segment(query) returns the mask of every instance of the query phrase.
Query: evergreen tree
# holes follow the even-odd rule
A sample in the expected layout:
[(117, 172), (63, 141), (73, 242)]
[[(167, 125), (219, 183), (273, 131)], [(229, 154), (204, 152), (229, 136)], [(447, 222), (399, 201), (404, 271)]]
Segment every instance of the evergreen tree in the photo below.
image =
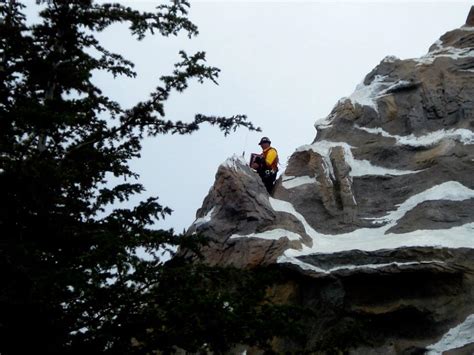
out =
[[(262, 327), (263, 319), (271, 320), (276, 310), (258, 306), (263, 296), (262, 283), (259, 292), (254, 276), (233, 270), (219, 270), (197, 265), (184, 265), (166, 268), (159, 258), (146, 262), (136, 255), (136, 249), (140, 247), (152, 252), (166, 245), (180, 245), (190, 241), (169, 231), (155, 230), (149, 226), (172, 211), (158, 203), (157, 198), (150, 198), (131, 208), (113, 208), (109, 214), (105, 209), (142, 192), (143, 187), (129, 166), (130, 159), (139, 157), (143, 137), (167, 134), (188, 134), (197, 131), (202, 123), (215, 125), (226, 134), (240, 126), (257, 130), (242, 114), (231, 117), (208, 117), (198, 114), (191, 123), (165, 119), (164, 104), (172, 92), (185, 90), (190, 80), (216, 82), (219, 70), (206, 64), (203, 51), (192, 55), (181, 52), (181, 60), (170, 75), (163, 76), (159, 86), (143, 101), (130, 108), (124, 108), (106, 96), (91, 80), (93, 70), (134, 78), (133, 63), (101, 46), (95, 35), (115, 23), (127, 23), (132, 34), (139, 40), (149, 33), (170, 36), (184, 31), (191, 37), (197, 34), (197, 27), (187, 19), (188, 1), (180, 0), (158, 6), (155, 12), (140, 12), (118, 4), (95, 3), (91, 0), (37, 1), (42, 8), (38, 25), (28, 25), (20, 1), (8, 0), (0, 3), (0, 197), (0, 270), (2, 283), (0, 291), (0, 354), (40, 352), (45, 353), (143, 353), (159, 349), (170, 351), (176, 346), (195, 351), (210, 349), (221, 351), (238, 342), (257, 343), (274, 335), (272, 328)], [(110, 187), (107, 176), (122, 178), (124, 182)], [(226, 287), (222, 280), (234, 280), (234, 287)], [(283, 329), (277, 321), (273, 326)], [(253, 293), (241, 293), (254, 288)]]

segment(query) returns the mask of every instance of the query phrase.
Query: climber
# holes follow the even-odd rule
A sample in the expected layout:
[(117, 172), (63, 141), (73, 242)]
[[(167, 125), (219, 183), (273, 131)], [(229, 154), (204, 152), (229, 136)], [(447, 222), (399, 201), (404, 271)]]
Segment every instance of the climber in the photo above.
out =
[(271, 142), (268, 137), (263, 137), (259, 143), (262, 149), (262, 154), (256, 155), (254, 160), (252, 158), (251, 167), (255, 169), (260, 176), (269, 194), (272, 192), (275, 180), (277, 175), (278, 169), (278, 162), (279, 160), (277, 150), (271, 146)]

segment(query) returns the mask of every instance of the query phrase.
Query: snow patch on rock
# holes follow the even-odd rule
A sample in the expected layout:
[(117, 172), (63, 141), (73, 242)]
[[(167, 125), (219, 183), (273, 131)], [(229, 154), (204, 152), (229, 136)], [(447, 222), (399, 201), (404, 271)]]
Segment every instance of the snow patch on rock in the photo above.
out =
[[(403, 80), (391, 81), (387, 76), (375, 75), (374, 79), (367, 85), (363, 82), (357, 85), (356, 89), (348, 98), (354, 106), (358, 104), (362, 106), (372, 107), (378, 113), (377, 100), (393, 91), (404, 87), (413, 85), (412, 81)], [(338, 101), (338, 105), (343, 100), (348, 99), (344, 98)], [(394, 57), (394, 61), (399, 59)]]
[(436, 42), (437, 48), (434, 50), (427, 53), (426, 55), (418, 58), (411, 59), (418, 63), (417, 65), (429, 65), (433, 63), (437, 58), (445, 57), (450, 58), (456, 60), (463, 58), (474, 57), (474, 49), (470, 48), (459, 48), (448, 46), (444, 46)]
[(246, 235), (241, 235), (235, 234), (230, 237), (230, 239), (247, 238), (257, 238), (271, 240), (276, 240), (287, 237), (290, 240), (300, 240), (301, 238), (302, 237), (298, 234), (284, 229), (276, 228), (278, 229), (269, 230), (264, 232), (258, 233), (253, 233)]
[(222, 166), (233, 169), (239, 171), (246, 171), (242, 168), (248, 165), (246, 161), (243, 157), (236, 154), (233, 155), (233, 156), (229, 158), (223, 163), (220, 165)]
[(286, 189), (290, 189), (309, 184), (318, 184), (318, 183), (315, 177), (306, 176), (302, 176), (298, 177), (292, 176), (283, 175), (282, 178), (282, 186)]
[(358, 85), (353, 93), (349, 97), (353, 105), (358, 104), (362, 106), (368, 106), (372, 108), (377, 111), (376, 99), (383, 90), (387, 88), (387, 84), (384, 80), (387, 78), (386, 76), (376, 75), (372, 82), (368, 85), (365, 85), (363, 82)]
[(198, 218), (193, 222), (192, 226), (194, 226), (197, 228), (205, 224), (210, 222), (212, 219), (212, 215), (215, 209), (215, 207), (208, 211), (208, 212), (204, 217)]
[(401, 267), (419, 265), (431, 265), (435, 264), (440, 265), (444, 265), (445, 263), (439, 260), (424, 261), (408, 262), (395, 262), (379, 264), (372, 264), (350, 265), (341, 265), (328, 269), (324, 269), (302, 261), (299, 259), (285, 255), (283, 255), (278, 258), (277, 263), (290, 263), (294, 264), (298, 266), (304, 270), (310, 270), (318, 273), (329, 274), (340, 271), (370, 270), (375, 270), (384, 269), (390, 267)]
[[(418, 173), (420, 171), (391, 169), (373, 165), (369, 160), (361, 160), (355, 159), (351, 149), (355, 148), (344, 142), (320, 141), (312, 144), (299, 147), (296, 151), (301, 151), (312, 150), (322, 156), (327, 166), (332, 167), (329, 156), (330, 150), (335, 147), (341, 147), (344, 149), (345, 159), (346, 162), (351, 168), (350, 176), (354, 177), (370, 175), (383, 176), (391, 175), (395, 176)], [(333, 172), (331, 176), (334, 176)]]
[(306, 233), (313, 238), (313, 236), (317, 236), (318, 234), (307, 222), (305, 218), (298, 212), (295, 209), (291, 203), (286, 201), (275, 199), (270, 196), (269, 201), (273, 209), (276, 211), (289, 213), (298, 219), (302, 224), (304, 228)]
[(385, 221), (390, 222), (383, 228), (391, 227), (395, 225), (397, 221), (401, 219), (406, 213), (425, 201), (447, 200), (454, 201), (462, 201), (467, 199), (474, 198), (474, 191), (456, 181), (449, 181), (432, 187), (418, 194), (412, 196), (402, 203), (398, 207), (395, 211), (391, 212), (386, 216), (374, 219), (380, 221)]
[(462, 347), (466, 345), (474, 343), (474, 314), (467, 317), (462, 323), (451, 329), (436, 343), (427, 347), (428, 355), (436, 355), (444, 353), (445, 351), (457, 349)]
[[(465, 247), (474, 249), (474, 222), (452, 228), (439, 230), (418, 230), (403, 234), (385, 233), (392, 227), (409, 211), (425, 201), (436, 200), (442, 200), (461, 201), (474, 198), (474, 191), (455, 181), (449, 181), (426, 190), (409, 198), (386, 216), (374, 220), (386, 223), (378, 228), (362, 228), (352, 232), (335, 235), (328, 235), (317, 232), (309, 225), (304, 217), (289, 202), (270, 198), (270, 203), (274, 211), (290, 213), (300, 221), (304, 227), (306, 232), (313, 239), (311, 248), (303, 244), (302, 250), (287, 249), (284, 254), (285, 258), (279, 259), (288, 261), (299, 256), (321, 253), (332, 253), (353, 250), (373, 251), (383, 249), (393, 249), (397, 248), (423, 246), (457, 248)], [(295, 259), (294, 263), (300, 266), (301, 262)], [(258, 237), (257, 233), (254, 237)]]
[(415, 147), (423, 147), (435, 145), (444, 139), (453, 139), (467, 145), (474, 144), (474, 132), (468, 129), (458, 129), (440, 130), (428, 133), (428, 134), (420, 136), (416, 136), (413, 134), (405, 136), (392, 135), (380, 128), (371, 128), (355, 126), (357, 129), (365, 131), (372, 134), (376, 134), (384, 137), (396, 139), (396, 145), (403, 145)]

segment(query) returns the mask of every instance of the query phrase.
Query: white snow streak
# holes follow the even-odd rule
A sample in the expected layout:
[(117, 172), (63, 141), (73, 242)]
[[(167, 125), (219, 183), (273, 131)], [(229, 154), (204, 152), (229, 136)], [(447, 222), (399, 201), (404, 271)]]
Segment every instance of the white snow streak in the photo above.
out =
[(272, 207), (275, 211), (279, 211), (284, 212), (291, 214), (297, 218), (302, 224), (305, 230), (306, 234), (307, 234), (312, 237), (318, 235), (318, 232), (317, 232), (310, 226), (302, 215), (296, 211), (291, 203), (286, 201), (275, 199), (271, 197), (270, 196), (269, 200)]
[(381, 220), (386, 220), (393, 224), (404, 216), (409, 211), (416, 207), (419, 204), (425, 201), (441, 200), (462, 201), (467, 199), (474, 198), (474, 191), (456, 181), (449, 181), (432, 187), (420, 193), (410, 197), (403, 203), (399, 205), (398, 209), (390, 213), (386, 217), (382, 217)]
[(326, 270), (304, 262), (296, 258), (289, 256), (287, 256), (285, 251), (285, 253), (277, 258), (277, 263), (290, 263), (298, 266), (300, 269), (314, 271), (318, 273), (327, 273), (327, 270)]
[[(372, 81), (369, 85), (365, 85), (363, 82), (357, 85), (355, 90), (349, 98), (353, 105), (358, 104), (362, 106), (367, 106), (371, 107), (378, 112), (376, 100), (390, 93), (391, 90), (395, 90), (402, 87), (413, 84), (409, 81), (405, 80), (389, 81), (387, 76), (376, 75)], [(346, 99), (344, 98), (339, 101)]]
[[(418, 230), (403, 234), (385, 233), (392, 227), (408, 212), (424, 201), (437, 200), (444, 200), (459, 201), (474, 198), (474, 191), (455, 181), (449, 181), (426, 190), (409, 198), (396, 209), (385, 216), (373, 220), (380, 222), (386, 222), (386, 224), (377, 228), (362, 228), (349, 233), (334, 235), (328, 235), (317, 232), (309, 225), (304, 217), (294, 209), (293, 205), (289, 202), (270, 198), (271, 207), (276, 211), (289, 213), (296, 217), (303, 225), (307, 234), (312, 238), (312, 248), (305, 245), (301, 250), (287, 249), (278, 262), (289, 261), (301, 266), (301, 262), (294, 257), (318, 253), (331, 253), (357, 249), (365, 251), (371, 251), (383, 249), (393, 249), (403, 247), (426, 246), (457, 248), (463, 247), (474, 248), (474, 222), (448, 229), (434, 230)], [(252, 237), (260, 237), (260, 234), (253, 234)]]
[(229, 158), (223, 163), (220, 165), (236, 170), (242, 171), (246, 172), (242, 169), (242, 166), (247, 166), (247, 163), (243, 157), (235, 154), (233, 156)]
[(203, 217), (199, 218), (194, 221), (192, 225), (196, 227), (197, 228), (202, 225), (211, 221), (213, 212), (215, 208), (213, 208)]
[(305, 176), (297, 177), (293, 176), (289, 176), (283, 175), (282, 180), (282, 186), (286, 189), (291, 189), (300, 186), (308, 184), (318, 184), (318, 183), (315, 177)]
[(467, 317), (464, 322), (451, 329), (436, 343), (427, 347), (427, 349), (430, 351), (426, 354), (431, 355), (436, 355), (441, 354), (446, 351), (456, 349), (464, 346), (470, 344), (474, 343), (474, 314)]
[[(358, 105), (371, 107), (378, 112), (376, 100), (388, 94), (392, 90), (413, 84), (409, 81), (404, 80), (392, 81), (387, 81), (387, 76), (376, 75), (370, 84), (366, 85), (363, 82), (357, 85), (355, 90), (350, 96), (339, 99), (337, 103), (333, 109), (331, 114), (324, 118), (317, 120), (314, 125), (316, 129), (324, 129), (332, 126), (332, 122), (336, 115), (334, 111), (336, 107), (343, 105), (346, 100), (350, 100), (353, 106)], [(400, 59), (394, 56), (387, 56), (381, 62), (393, 62)]]
[(435, 44), (437, 45), (437, 49), (434, 50), (419, 58), (411, 59), (419, 63), (416, 65), (421, 65), (425, 64), (428, 65), (433, 63), (435, 59), (442, 57), (452, 58), (453, 60), (457, 60), (462, 58), (473, 57), (474, 55), (474, 49), (470, 48), (459, 48), (448, 46), (443, 46), (441, 42), (437, 41)]
[(326, 270), (327, 274), (335, 271), (346, 270), (369, 269), (381, 269), (386, 267), (395, 266), (399, 267), (424, 264), (430, 265), (433, 264), (439, 264), (441, 265), (446, 264), (442, 261), (435, 260), (431, 261), (427, 261), (407, 262), (396, 262), (377, 264), (350, 265), (342, 265)]
[[(328, 167), (332, 167), (329, 157), (330, 150), (335, 147), (341, 147), (344, 149), (345, 159), (346, 163), (351, 167), (350, 175), (354, 177), (358, 176), (375, 175), (383, 176), (388, 175), (403, 175), (416, 173), (419, 171), (391, 169), (373, 165), (369, 160), (358, 160), (354, 158), (351, 149), (354, 148), (345, 142), (319, 141), (311, 145), (300, 146), (297, 150), (298, 151), (312, 150), (322, 156)], [(333, 176), (332, 168), (330, 174)]]
[(298, 259), (284, 255), (278, 258), (278, 263), (292, 263), (298, 265), (301, 269), (314, 271), (318, 273), (330, 274), (337, 271), (346, 270), (365, 270), (369, 269), (374, 270), (381, 269), (392, 266), (403, 267), (403, 266), (420, 265), (428, 265), (437, 264), (441, 265), (446, 264), (442, 261), (436, 260), (428, 261), (406, 262), (395, 262), (379, 264), (372, 264), (350, 265), (341, 265), (328, 269), (324, 269), (304, 262)]
[[(331, 114), (326, 117), (318, 119), (315, 121), (314, 126), (317, 129), (315, 130), (322, 129), (332, 127), (332, 122), (335, 116), (334, 114)], [(336, 103), (336, 107), (339, 103), (339, 101), (337, 105)]]
[(405, 136), (392, 135), (380, 128), (370, 128), (355, 126), (356, 128), (372, 134), (377, 134), (388, 138), (392, 138), (396, 140), (396, 144), (417, 147), (429, 146), (434, 145), (444, 139), (453, 139), (465, 144), (474, 144), (474, 132), (468, 129), (459, 129), (439, 130), (420, 136), (411, 135)]
[(282, 229), (278, 228), (276, 229), (270, 230), (260, 233), (252, 233), (248, 235), (241, 235), (235, 234), (230, 237), (230, 239), (245, 238), (253, 238), (253, 237), (262, 239), (273, 240), (277, 240), (281, 238), (286, 237), (290, 240), (300, 240), (300, 235), (296, 233)]
[(389, 92), (395, 90), (412, 85), (412, 82), (405, 80), (399, 80), (388, 87), (379, 93), (379, 97), (391, 93)]
[(375, 101), (381, 92), (389, 86), (384, 80), (387, 78), (385, 76), (376, 75), (372, 82), (368, 85), (365, 85), (363, 82), (359, 84), (349, 98), (353, 104), (353, 105), (358, 104), (362, 106), (368, 106), (372, 108), (377, 111), (377, 106)]

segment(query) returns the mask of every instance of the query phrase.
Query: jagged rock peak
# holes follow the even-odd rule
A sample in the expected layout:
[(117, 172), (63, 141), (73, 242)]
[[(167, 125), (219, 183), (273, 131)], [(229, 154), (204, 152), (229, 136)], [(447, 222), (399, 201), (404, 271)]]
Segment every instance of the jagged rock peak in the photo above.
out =
[(472, 6), (469, 13), (467, 18), (466, 21), (465, 26), (474, 27), (474, 6)]
[[(268, 195), (259, 177), (242, 158), (233, 157), (219, 167), (214, 184), (188, 233), (203, 233), (211, 238), (212, 243), (203, 250), (206, 262), (215, 265), (232, 265), (244, 268), (273, 264), (295, 275), (287, 284), (276, 287), (276, 297), (310, 307), (319, 315), (317, 326), (308, 328), (308, 339), (302, 348), (288, 346), (275, 349), (281, 353), (312, 352), (311, 347), (332, 330), (341, 337), (335, 343), (346, 342), (346, 336), (351, 339), (345, 350), (353, 354), (439, 353), (449, 350), (470, 352), (474, 350), (474, 201), (474, 48), (473, 12), (472, 8), (465, 26), (443, 34), (424, 57), (403, 60), (387, 56), (368, 74), (350, 97), (341, 99), (325, 119), (315, 124), (317, 132), (314, 142), (297, 148), (277, 182), (272, 196)], [(355, 339), (350, 329), (344, 334), (348, 319), (364, 341)]]
[[(188, 230), (187, 234), (201, 233), (211, 239), (210, 245), (201, 250), (207, 263), (213, 265), (230, 265), (245, 268), (275, 263), (287, 248), (300, 250), (304, 244), (311, 246), (311, 239), (307, 234), (303, 224), (295, 217), (290, 214), (279, 211), (266, 189), (257, 173), (250, 168), (245, 160), (241, 157), (234, 155), (219, 166), (214, 185), (205, 199), (201, 208), (197, 212), (195, 221)], [(193, 256), (187, 251), (183, 251), (180, 255)]]
[(220, 165), (229, 168), (235, 169), (236, 170), (240, 170), (244, 172), (248, 172), (249, 171), (249, 167), (244, 157), (235, 154), (231, 157), (230, 157), (224, 162)]

